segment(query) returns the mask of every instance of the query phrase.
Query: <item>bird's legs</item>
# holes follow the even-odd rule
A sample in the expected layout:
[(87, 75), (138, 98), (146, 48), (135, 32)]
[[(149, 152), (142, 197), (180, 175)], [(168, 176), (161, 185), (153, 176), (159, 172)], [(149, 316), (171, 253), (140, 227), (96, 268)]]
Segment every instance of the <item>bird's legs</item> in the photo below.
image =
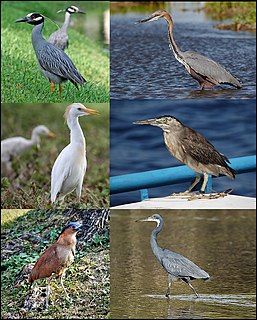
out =
[(50, 92), (54, 92), (55, 86), (54, 82), (52, 81), (50, 81), (51, 85), (51, 87)]
[(46, 303), (46, 309), (48, 309), (49, 305), (49, 301), (50, 289), (50, 285), (52, 278), (52, 276), (50, 276), (50, 278), (48, 280), (47, 290)]
[(165, 296), (169, 299), (170, 299), (170, 291), (172, 283), (172, 280), (170, 275), (168, 273), (168, 288)]
[(198, 299), (199, 296), (198, 293), (196, 291), (189, 281), (188, 279), (184, 278), (181, 279), (186, 282), (193, 291)]
[[(195, 180), (188, 189), (184, 192), (178, 193), (174, 193), (170, 195), (172, 196), (190, 196), (189, 194), (192, 189), (198, 184), (201, 178), (200, 174), (198, 172), (195, 179)], [(207, 176), (207, 180), (208, 180), (208, 174)], [(206, 181), (205, 186), (207, 182), (207, 181)], [(201, 189), (202, 191), (202, 188)]]
[(59, 91), (61, 97), (62, 95), (62, 87), (60, 83), (59, 85)]
[(61, 278), (60, 276), (60, 281), (63, 289), (66, 295), (66, 297), (69, 301), (70, 299), (69, 295), (68, 295), (63, 283), (63, 277), (65, 273), (62, 273)]

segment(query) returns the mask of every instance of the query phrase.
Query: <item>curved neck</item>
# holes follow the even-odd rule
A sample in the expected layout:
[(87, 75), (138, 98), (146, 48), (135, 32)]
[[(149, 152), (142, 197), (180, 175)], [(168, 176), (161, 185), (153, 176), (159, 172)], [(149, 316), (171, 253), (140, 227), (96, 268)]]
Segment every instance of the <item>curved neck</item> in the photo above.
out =
[(67, 33), (68, 28), (70, 24), (70, 18), (71, 16), (69, 12), (65, 12), (65, 20), (61, 28), (63, 31)]
[(44, 22), (40, 23), (42, 24), (36, 25), (35, 25), (32, 31), (32, 42), (34, 49), (36, 48), (39, 43), (40, 45), (40, 43), (42, 39), (45, 40), (42, 35), (42, 31), (44, 24)]
[(82, 129), (81, 128), (77, 117), (69, 118), (68, 116), (67, 123), (67, 124), (70, 130), (70, 142), (73, 143), (78, 143), (84, 146), (85, 148), (85, 140)]
[(160, 224), (152, 231), (150, 240), (150, 244), (153, 252), (157, 259), (159, 260), (160, 256), (159, 257), (160, 247), (158, 245), (157, 240), (157, 236), (162, 229), (163, 227), (163, 221), (160, 221)]
[(39, 134), (34, 130), (33, 129), (30, 141), (32, 145), (33, 145), (37, 144), (39, 147), (40, 139)]
[(177, 59), (177, 57), (181, 58), (180, 51), (178, 47), (175, 42), (173, 34), (173, 22), (171, 16), (168, 14), (167, 13), (164, 17), (168, 24), (168, 35), (171, 49), (172, 49), (174, 54)]

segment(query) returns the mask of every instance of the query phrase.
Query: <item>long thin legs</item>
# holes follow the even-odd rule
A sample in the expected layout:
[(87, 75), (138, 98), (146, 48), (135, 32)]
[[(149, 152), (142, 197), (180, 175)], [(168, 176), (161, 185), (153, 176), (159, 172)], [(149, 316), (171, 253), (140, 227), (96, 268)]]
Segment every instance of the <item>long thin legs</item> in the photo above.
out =
[(185, 279), (187, 278), (182, 278), (183, 281), (186, 282), (193, 291), (198, 299), (199, 296), (198, 293), (196, 291), (189, 281), (190, 280)]
[(64, 273), (63, 273), (60, 278), (60, 281), (63, 289), (66, 295), (66, 297), (69, 301), (70, 299), (69, 295), (68, 295), (63, 283), (63, 279)]
[(47, 310), (49, 306), (49, 302), (50, 288), (50, 284), (52, 279), (52, 275), (48, 280), (47, 290), (46, 303), (46, 308)]

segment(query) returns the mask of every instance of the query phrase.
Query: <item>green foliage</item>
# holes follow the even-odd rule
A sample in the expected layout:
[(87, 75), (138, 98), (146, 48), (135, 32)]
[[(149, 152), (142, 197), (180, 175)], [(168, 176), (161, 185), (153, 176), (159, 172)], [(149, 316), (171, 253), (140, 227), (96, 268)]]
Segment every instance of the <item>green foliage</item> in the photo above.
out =
[[(9, 187), (6, 179), (2, 180), (2, 196), (1, 198), (2, 208), (53, 208), (50, 202), (50, 180), (51, 170), (55, 160), (60, 152), (69, 142), (69, 130), (63, 119), (63, 114), (67, 105), (59, 104), (37, 104), (36, 106), (32, 104), (2, 104), (1, 108), (2, 130), (1, 140), (14, 136), (21, 136), (29, 138), (34, 127), (40, 124), (46, 125), (50, 130), (56, 134), (56, 138), (50, 139), (42, 136), (39, 151), (35, 148), (29, 150), (13, 161), (14, 176)], [(80, 123), (86, 139), (86, 143), (88, 167), (85, 176), (82, 192), (81, 202), (76, 204), (76, 195), (73, 193), (67, 196), (63, 204), (57, 204), (53, 207), (65, 208), (70, 205), (77, 208), (97, 208), (108, 207), (109, 203), (109, 104), (91, 104), (87, 107), (100, 111), (100, 116), (86, 116), (79, 119)]]
[[(70, 2), (51, 1), (51, 3), (46, 1), (31, 1), (27, 2), (15, 1), (1, 1), (2, 22), (1, 27), (1, 47), (2, 53), (1, 58), (1, 90), (2, 102), (34, 102), (72, 102), (76, 101), (85, 102), (109, 102), (109, 53), (98, 40), (91, 39), (71, 27), (69, 31), (70, 41), (70, 46), (66, 52), (82, 75), (86, 78), (87, 82), (83, 87), (77, 90), (74, 85), (69, 82), (63, 83), (63, 95), (60, 97), (57, 87), (54, 93), (50, 93), (50, 84), (41, 74), (38, 68), (36, 57), (32, 46), (31, 39), (32, 26), (25, 23), (14, 23), (17, 19), (23, 17), (34, 10), (48, 16), (54, 20), (58, 19), (63, 21), (63, 14), (61, 19), (60, 14), (55, 13), (62, 7), (70, 5)], [(86, 2), (85, 7), (88, 8), (88, 18), (92, 14), (98, 13), (97, 17), (101, 20), (106, 4), (98, 6), (91, 2), (91, 6)], [(56, 29), (56, 25), (46, 18), (43, 35), (47, 39)], [(92, 12), (89, 11), (94, 8)]]

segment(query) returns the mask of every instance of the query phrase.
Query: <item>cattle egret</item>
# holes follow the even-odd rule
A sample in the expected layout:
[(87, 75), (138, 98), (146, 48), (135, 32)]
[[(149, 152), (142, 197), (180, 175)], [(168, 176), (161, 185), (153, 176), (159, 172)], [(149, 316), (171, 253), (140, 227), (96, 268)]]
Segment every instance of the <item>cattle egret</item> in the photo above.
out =
[(85, 175), (87, 165), (86, 154), (86, 145), (83, 133), (78, 121), (78, 117), (86, 115), (99, 114), (99, 112), (95, 110), (89, 109), (80, 103), (74, 103), (68, 106), (64, 114), (64, 117), (70, 130), (70, 144), (63, 149), (57, 158), (53, 166), (51, 176), (51, 202), (53, 203), (59, 200), (63, 200), (65, 196), (74, 190), (76, 190), (76, 194), (79, 202), (80, 199), (84, 175)]
[(46, 136), (50, 138), (55, 137), (55, 134), (49, 130), (46, 126), (42, 125), (38, 125), (40, 126), (35, 127), (32, 132), (31, 139), (27, 139), (23, 137), (13, 137), (5, 139), (1, 141), (1, 167), (2, 175), (8, 175), (12, 172), (12, 168), (11, 163), (12, 159), (16, 157), (22, 153), (30, 149), (36, 144), (39, 149), (40, 145), (40, 135)]

